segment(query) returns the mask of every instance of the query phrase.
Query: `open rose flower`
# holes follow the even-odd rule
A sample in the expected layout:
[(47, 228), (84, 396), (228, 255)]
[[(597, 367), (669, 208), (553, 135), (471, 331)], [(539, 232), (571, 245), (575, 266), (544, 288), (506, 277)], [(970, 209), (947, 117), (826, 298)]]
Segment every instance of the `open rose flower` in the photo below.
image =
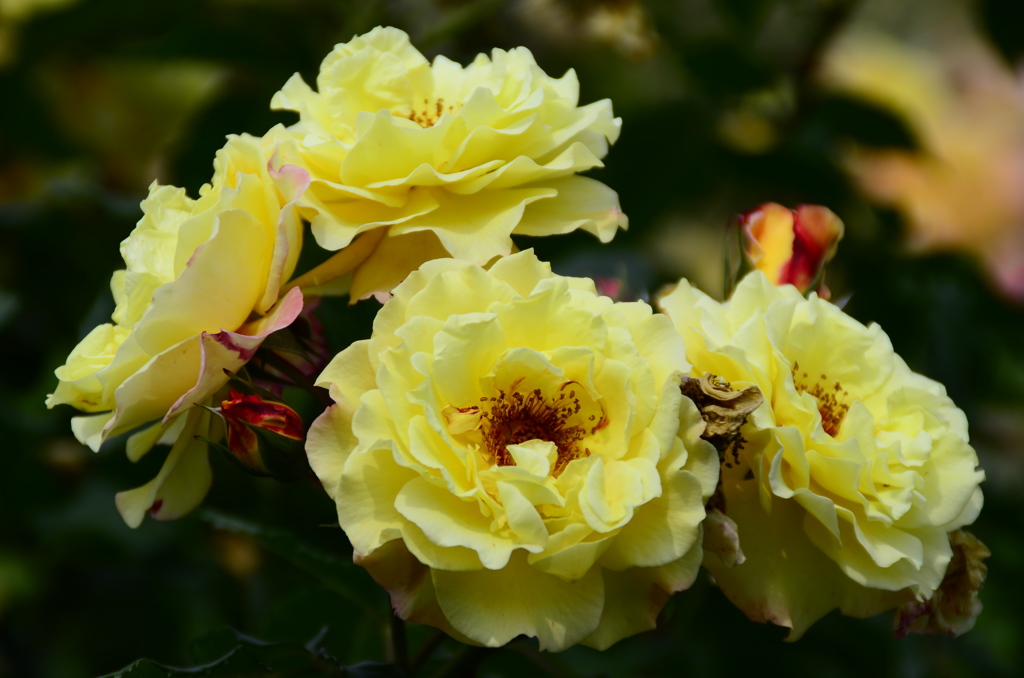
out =
[(642, 302), (617, 303), (596, 294), (591, 280), (556, 276), (528, 250), (496, 261), (489, 270), (455, 259), (434, 260), (409, 276), (376, 316), (372, 339), (356, 342), (334, 358), (319, 379), (336, 402), (312, 426), (306, 443), (310, 464), (337, 505), (339, 521), (354, 546), (356, 561), (390, 592), (395, 612), (403, 618), (436, 626), (467, 642), (499, 647), (520, 634), (537, 637), (543, 650), (561, 650), (577, 642), (603, 649), (622, 638), (650, 628), (670, 594), (691, 585), (701, 562), (701, 522), (718, 478), (717, 451), (699, 437), (705, 427), (693, 403), (680, 394), (680, 377), (689, 370), (682, 341), (667, 319)]
[(927, 600), (941, 584), (952, 555), (948, 533), (975, 520), (982, 503), (977, 455), (968, 443), (966, 418), (937, 383), (909, 370), (878, 326), (865, 327), (813, 293), (807, 300), (792, 286), (775, 287), (758, 271), (743, 279), (729, 303), (719, 304), (683, 281), (659, 303), (683, 337), (695, 375), (714, 374), (738, 388), (758, 386), (765, 400), (741, 430), (744, 439), (726, 452), (721, 470), (725, 514), (737, 524), (739, 543), (747, 561), (730, 568), (712, 551), (704, 559), (726, 596), (754, 620), (789, 626), (793, 640), (833, 608), (858, 617), (873, 615), (909, 599)]
[(293, 203), (308, 181), (305, 171), (293, 166), (275, 168), (268, 153), (275, 140), (233, 136), (217, 155), (213, 183), (202, 187), (198, 201), (188, 198), (183, 189), (154, 184), (142, 206), (144, 216), (120, 248), (127, 268), (114, 274), (111, 285), (116, 304), (111, 323), (98, 326), (82, 340), (56, 374), (60, 382), (46, 405), (69, 404), (89, 414), (71, 420), (76, 437), (96, 451), (107, 438), (145, 426), (128, 440), (128, 457), (135, 462), (159, 441), (174, 443), (160, 474), (149, 484), (117, 495), (117, 506), (128, 525), (138, 526), (147, 512), (159, 519), (173, 519), (191, 510), (205, 495), (211, 481), (205, 439), (209, 434), (209, 414), (191, 405), (207, 402), (228, 380), (225, 371), (234, 372), (247, 362), (267, 335), (291, 323), (302, 309), (302, 293), (295, 288), (281, 298), (282, 286), (293, 272), (302, 242), (302, 222)]
[(295, 141), (284, 157), (310, 169), (311, 186), (298, 202), (320, 247), (342, 251), (331, 261), (301, 281), (313, 287), (351, 271), (352, 299), (389, 291), (424, 261), (449, 256), (481, 264), (514, 250), (511, 233), (534, 236), (560, 234), (583, 228), (607, 243), (626, 224), (616, 193), (600, 182), (576, 174), (597, 166), (619, 134), (620, 123), (607, 100), (578, 107), (578, 82), (572, 70), (559, 80), (545, 75), (527, 49), (494, 50), (491, 57), (481, 54), (466, 68), (439, 55), (432, 64), (410, 44), (407, 34), (394, 28), (378, 28), (337, 47), (322, 63), (315, 92), (296, 73), (273, 99), (272, 107), (299, 112), (300, 121), (288, 129)]

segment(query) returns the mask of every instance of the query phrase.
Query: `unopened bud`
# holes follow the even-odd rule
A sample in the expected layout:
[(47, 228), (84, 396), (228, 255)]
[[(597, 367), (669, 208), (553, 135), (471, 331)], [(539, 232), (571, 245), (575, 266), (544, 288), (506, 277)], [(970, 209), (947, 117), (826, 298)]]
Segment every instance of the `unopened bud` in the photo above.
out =
[(741, 216), (741, 225), (745, 255), (750, 264), (765, 274), (774, 285), (791, 284), (804, 293), (814, 290), (827, 299), (827, 291), (821, 282), (825, 264), (833, 257), (844, 232), (843, 222), (829, 208), (813, 205), (802, 205), (793, 210), (774, 203), (767, 203)]
[(300, 417), (295, 411), (282, 403), (267, 401), (256, 395), (247, 395), (231, 389), (227, 400), (223, 401), (220, 410), (227, 428), (227, 447), (232, 456), (248, 470), (261, 475), (280, 475), (296, 465), (293, 458), (296, 451), (301, 453), (304, 430)]

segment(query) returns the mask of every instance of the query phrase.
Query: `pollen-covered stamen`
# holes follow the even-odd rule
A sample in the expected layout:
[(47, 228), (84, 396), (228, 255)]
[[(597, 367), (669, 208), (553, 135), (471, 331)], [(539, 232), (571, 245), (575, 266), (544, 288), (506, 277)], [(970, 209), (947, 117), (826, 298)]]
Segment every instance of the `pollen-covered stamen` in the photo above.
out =
[(508, 445), (516, 445), (531, 440), (542, 440), (554, 443), (557, 448), (557, 459), (550, 473), (556, 477), (571, 460), (590, 455), (589, 449), (579, 447), (579, 442), (608, 423), (602, 416), (599, 422), (595, 414), (590, 416), (593, 426), (589, 426), (579, 416), (582, 406), (574, 388), (579, 385), (570, 381), (562, 384), (557, 395), (547, 398), (539, 387), (525, 393), (518, 391), (520, 380), (511, 385), (510, 392), (499, 390), (497, 396), (482, 398), (483, 439), (487, 452), (495, 464), (501, 466), (514, 465), (515, 461), (507, 449)]
[(826, 374), (820, 374), (820, 378), (810, 386), (806, 386), (809, 374), (800, 370), (799, 363), (795, 362), (792, 369), (794, 384), (798, 392), (810, 394), (816, 399), (822, 422), (822, 428), (831, 436), (836, 436), (849, 409), (845, 399), (849, 394), (842, 386), (841, 382), (830, 380)]
[(444, 113), (453, 114), (462, 107), (462, 103), (454, 104), (446, 104), (442, 96), (432, 102), (428, 99), (423, 99), (422, 104), (418, 105), (414, 104), (411, 108), (410, 112), (406, 117), (424, 128), (429, 128), (438, 122)]

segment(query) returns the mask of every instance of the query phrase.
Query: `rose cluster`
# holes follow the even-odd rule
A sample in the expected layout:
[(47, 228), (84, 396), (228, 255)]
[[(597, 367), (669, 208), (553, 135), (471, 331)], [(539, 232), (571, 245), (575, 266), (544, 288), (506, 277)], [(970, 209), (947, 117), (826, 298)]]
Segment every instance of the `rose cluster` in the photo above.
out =
[[(939, 384), (909, 370), (878, 326), (864, 326), (827, 301), (821, 274), (844, 229), (837, 216), (823, 207), (765, 205), (741, 217), (745, 275), (728, 301), (718, 303), (682, 280), (656, 303), (616, 302), (597, 293), (593, 280), (558, 276), (531, 251), (517, 252), (512, 235), (558, 235), (581, 229), (608, 243), (627, 223), (613, 189), (578, 173), (599, 167), (621, 127), (607, 100), (580, 106), (576, 75), (550, 78), (525, 48), (480, 55), (465, 68), (441, 56), (429, 63), (397, 29), (380, 28), (336, 47), (323, 63), (314, 90), (296, 74), (274, 97), (271, 106), (298, 114), (298, 121), (260, 137), (232, 136), (215, 158), (213, 178), (193, 200), (180, 188), (153, 184), (136, 228), (121, 245), (125, 266), (111, 278), (116, 311), (74, 347), (46, 404), (70, 404), (84, 413), (71, 422), (76, 437), (94, 449), (124, 433), (132, 462), (162, 443), (171, 447), (157, 478), (115, 498), (126, 524), (178, 518), (200, 504), (212, 483), (208, 454), (218, 449), (261, 476), (314, 474), (333, 501), (357, 561), (388, 591), (398, 617), (439, 627), (465, 643), (498, 647), (523, 634), (556, 652), (578, 643), (601, 649), (654, 625), (669, 596), (690, 587), (704, 565), (728, 599), (753, 619), (788, 626), (794, 639), (830, 610), (861, 617), (899, 607), (901, 631), (964, 632), (977, 614), (985, 548), (960, 530), (980, 513), (982, 476), (964, 418)], [(318, 298), (331, 293), (381, 300), (371, 338), (344, 347), (330, 360), (317, 326)], [(306, 384), (331, 402), (307, 428), (287, 402), (288, 390)], [(330, 251), (310, 270), (297, 270), (303, 247)], [(952, 578), (953, 565), (976, 576)]]

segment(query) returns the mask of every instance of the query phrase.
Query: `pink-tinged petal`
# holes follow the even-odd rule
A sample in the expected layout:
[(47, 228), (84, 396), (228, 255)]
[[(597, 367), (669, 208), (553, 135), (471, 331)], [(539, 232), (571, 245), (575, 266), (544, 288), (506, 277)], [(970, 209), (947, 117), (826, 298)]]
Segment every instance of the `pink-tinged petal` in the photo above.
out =
[(298, 165), (290, 164), (281, 165), (278, 169), (274, 169), (274, 164), (277, 160), (277, 154), (268, 162), (268, 170), (270, 175), (274, 180), (275, 184), (289, 207), (301, 198), (310, 184), (311, 179), (308, 170)]
[[(176, 344), (206, 332), (216, 332), (226, 327), (237, 328), (245, 323), (265, 289), (270, 259), (269, 244), (263, 236), (266, 228), (247, 212), (232, 209), (220, 213), (212, 236), (195, 250), (178, 279), (157, 289), (151, 306), (137, 325), (133, 334), (142, 348), (150, 355), (156, 355)], [(254, 261), (264, 264), (254, 266)]]
[(274, 332), (289, 326), (302, 312), (304, 305), (303, 295), (300, 289), (294, 288), (288, 291), (267, 314), (249, 322), (239, 328), (234, 334), (248, 336), (262, 339)]
[(201, 337), (201, 357), (197, 382), (174, 402), (164, 417), (165, 422), (187, 407), (206, 400), (228, 380), (225, 371), (234, 373), (250, 360), (268, 335), (290, 325), (302, 311), (302, 292), (297, 288), (292, 288), (269, 314), (244, 326), (237, 332), (222, 331), (216, 334), (204, 333)]
[(302, 295), (300, 290), (292, 289), (270, 314), (244, 326), (237, 332), (222, 331), (216, 334), (205, 333), (188, 339), (160, 353), (122, 383), (115, 392), (116, 409), (99, 435), (82, 430), (90, 437), (82, 441), (97, 448), (102, 441), (146, 423), (160, 419), (166, 423), (184, 409), (198, 402), (203, 402), (227, 381), (224, 371), (235, 372), (251, 358), (267, 335), (289, 325), (302, 310)]
[(136, 528), (141, 524), (146, 514), (158, 520), (173, 520), (191, 511), (202, 501), (209, 489), (212, 478), (208, 461), (207, 444), (203, 439), (208, 435), (210, 416), (206, 411), (195, 409), (186, 414), (187, 420), (182, 430), (157, 476), (151, 481), (140, 487), (118, 493), (115, 497), (115, 504), (128, 527)]

